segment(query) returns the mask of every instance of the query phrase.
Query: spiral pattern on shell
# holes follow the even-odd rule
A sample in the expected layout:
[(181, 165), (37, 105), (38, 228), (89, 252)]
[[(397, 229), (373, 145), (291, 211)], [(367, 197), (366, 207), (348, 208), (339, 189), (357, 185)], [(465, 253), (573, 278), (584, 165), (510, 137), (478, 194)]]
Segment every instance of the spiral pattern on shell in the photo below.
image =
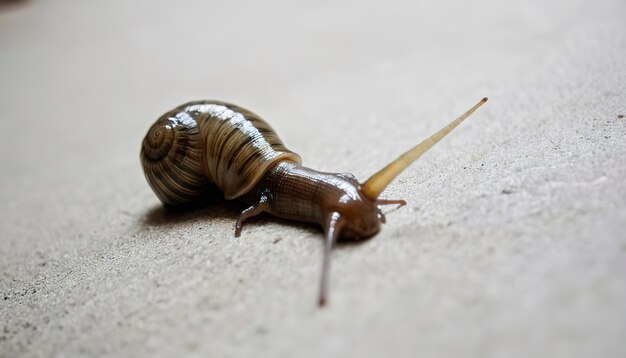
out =
[(201, 163), (203, 155), (203, 141), (196, 121), (185, 113), (168, 113), (157, 120), (148, 132), (143, 142), (141, 154), (141, 160), (146, 178), (153, 190), (162, 202), (169, 204), (182, 204), (192, 200), (201, 194), (208, 181)]
[(284, 160), (301, 163), (300, 157), (286, 148), (268, 123), (250, 111), (228, 103), (213, 101), (194, 101), (180, 106), (160, 117), (149, 130), (143, 142), (141, 153), (141, 161), (147, 181), (160, 200), (167, 204), (182, 204), (197, 198), (211, 182), (221, 189), (226, 199), (234, 199), (247, 193), (261, 178), (272, 164)]

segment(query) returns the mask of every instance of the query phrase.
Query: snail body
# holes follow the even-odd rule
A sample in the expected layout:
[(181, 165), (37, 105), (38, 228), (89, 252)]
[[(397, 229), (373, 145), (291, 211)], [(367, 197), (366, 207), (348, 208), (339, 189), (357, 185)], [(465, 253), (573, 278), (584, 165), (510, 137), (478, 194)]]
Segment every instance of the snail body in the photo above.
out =
[(405, 200), (384, 200), (377, 197), (396, 176), (453, 129), (485, 102), (485, 98), (456, 120), (388, 165), (362, 184), (351, 174), (321, 172), (303, 166), (300, 156), (286, 148), (269, 124), (252, 112), (236, 105), (217, 101), (195, 101), (184, 104), (164, 114), (150, 128), (143, 142), (140, 157), (147, 181), (159, 199), (166, 205), (181, 205), (194, 200), (212, 185), (221, 190), (225, 199), (237, 199), (251, 205), (242, 212), (235, 225), (235, 236), (239, 236), (244, 220), (264, 212), (282, 218), (318, 224), (324, 229), (326, 238), (319, 300), (320, 306), (326, 302), (331, 251), (336, 239), (361, 239), (373, 236), (380, 230), (380, 223), (386, 222), (380, 206), (390, 204), (405, 205)]

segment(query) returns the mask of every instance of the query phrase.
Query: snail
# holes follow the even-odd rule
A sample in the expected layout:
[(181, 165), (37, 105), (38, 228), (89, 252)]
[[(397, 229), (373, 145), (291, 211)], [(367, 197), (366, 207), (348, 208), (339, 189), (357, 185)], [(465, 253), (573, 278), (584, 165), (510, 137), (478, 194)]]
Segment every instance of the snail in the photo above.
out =
[(282, 218), (321, 225), (325, 234), (322, 270), (318, 300), (320, 307), (326, 303), (328, 294), (330, 259), (333, 246), (338, 239), (363, 239), (376, 235), (385, 219), (380, 205), (406, 205), (405, 200), (380, 200), (379, 196), (391, 181), (412, 163), (449, 133), (485, 102), (488, 98), (484, 98), (469, 110), (448, 125), (402, 155), (362, 183), (349, 173), (325, 173), (305, 167), (299, 155), (287, 149), (268, 123), (247, 109), (221, 101), (195, 101), (184, 104), (164, 114), (150, 128), (143, 142), (140, 157), (146, 179), (157, 197), (166, 205), (180, 205), (193, 201), (209, 188), (216, 186), (227, 200), (238, 199), (250, 206), (241, 213), (235, 224), (235, 236), (239, 237), (245, 220), (264, 212)]

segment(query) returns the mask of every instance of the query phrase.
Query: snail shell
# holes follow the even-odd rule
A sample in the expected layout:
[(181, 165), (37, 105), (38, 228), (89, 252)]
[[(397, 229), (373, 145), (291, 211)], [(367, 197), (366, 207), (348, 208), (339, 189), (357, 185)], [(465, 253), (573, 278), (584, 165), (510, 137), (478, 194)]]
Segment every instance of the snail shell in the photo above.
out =
[(301, 164), (301, 159), (299, 155), (287, 149), (268, 123), (250, 111), (235, 105), (217, 101), (194, 101), (182, 105), (164, 114), (150, 128), (143, 142), (140, 156), (145, 175), (152, 189), (162, 202), (172, 205), (187, 203), (197, 197), (212, 183), (221, 190), (226, 199), (235, 199), (247, 193), (274, 163), (285, 160)]

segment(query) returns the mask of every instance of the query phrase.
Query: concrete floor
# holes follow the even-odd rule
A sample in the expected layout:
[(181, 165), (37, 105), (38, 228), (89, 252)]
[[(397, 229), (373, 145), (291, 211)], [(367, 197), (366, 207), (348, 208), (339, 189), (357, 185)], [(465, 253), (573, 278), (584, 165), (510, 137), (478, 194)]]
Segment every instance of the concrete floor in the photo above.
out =
[[(22, 356), (375, 357), (626, 357), (626, 118), (626, 3), (622, 1), (488, 1), (394, 2), (384, 5), (361, 2), (194, 2), (34, 0), (0, 5), (0, 214), (0, 357)], [(165, 111), (189, 99), (218, 98), (252, 109), (270, 122), (290, 149), (300, 153), (307, 165), (321, 170), (351, 172), (363, 180), (396, 156), (454, 118), (484, 96), (490, 97), (489, 103), (394, 182), (384, 196), (407, 199), (408, 206), (387, 212), (387, 223), (379, 235), (361, 244), (339, 246), (334, 253), (330, 305), (322, 310), (315, 306), (323, 237), (317, 228), (266, 217), (249, 222), (240, 238), (233, 238), (233, 224), (243, 205), (228, 202), (177, 214), (166, 214), (145, 181), (137, 158), (141, 141), (150, 124)]]

